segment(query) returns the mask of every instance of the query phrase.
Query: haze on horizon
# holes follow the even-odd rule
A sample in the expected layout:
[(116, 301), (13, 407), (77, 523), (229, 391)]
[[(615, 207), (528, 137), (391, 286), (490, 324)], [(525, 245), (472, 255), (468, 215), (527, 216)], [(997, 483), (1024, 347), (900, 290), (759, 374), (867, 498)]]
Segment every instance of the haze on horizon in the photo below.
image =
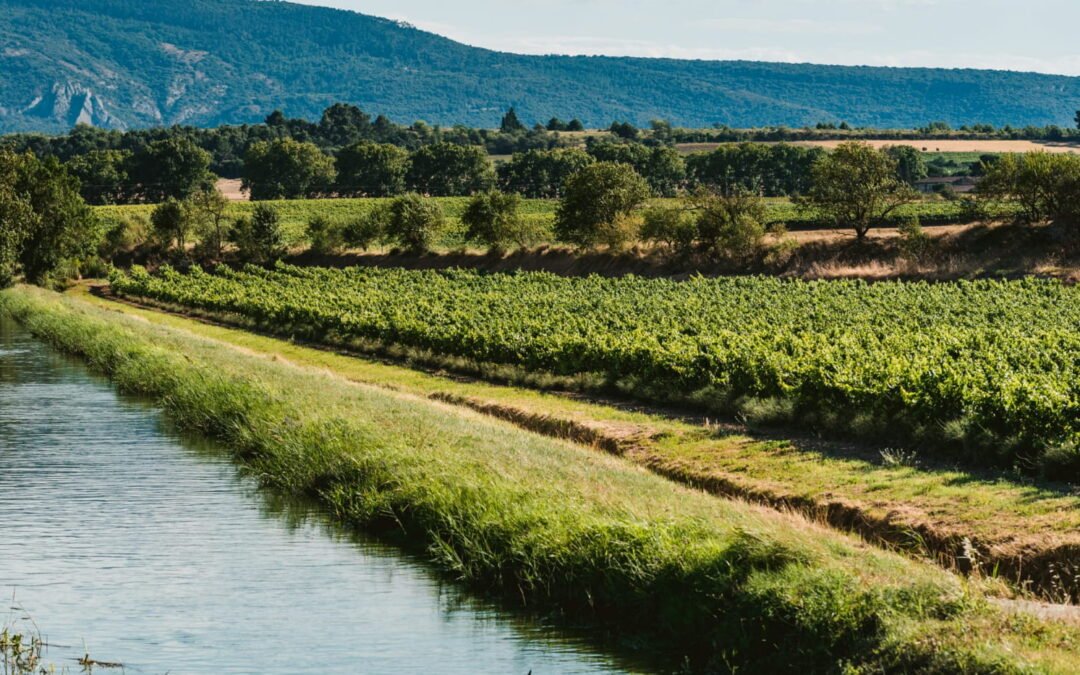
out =
[(666, 0), (553, 0), (510, 3), (480, 0), (293, 0), (304, 4), (336, 7), (403, 21), (470, 45), (525, 54), (575, 54), (714, 59), (737, 59), (828, 64), (998, 69), (1080, 75), (1080, 46), (1073, 32), (1080, 21), (1080, 4), (1072, 0), (1033, 0), (1023, 3), (1007, 0)]

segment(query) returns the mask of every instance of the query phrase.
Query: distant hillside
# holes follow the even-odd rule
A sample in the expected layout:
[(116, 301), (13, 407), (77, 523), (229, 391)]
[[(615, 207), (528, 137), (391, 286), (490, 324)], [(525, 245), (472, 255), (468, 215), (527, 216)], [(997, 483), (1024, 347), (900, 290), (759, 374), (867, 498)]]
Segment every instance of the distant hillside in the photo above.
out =
[(940, 119), (953, 124), (1069, 125), (1080, 104), (1080, 78), (975, 70), (900, 69), (604, 57), (521, 56), (475, 48), (387, 20), (354, 13), (285, 3), (227, 0), (0, 0), (0, 131), (63, 130), (79, 121), (115, 129), (178, 123), (202, 126), (259, 121), (277, 107), (294, 116), (314, 118), (332, 102), (347, 101), (397, 120), (492, 126), (510, 104), (529, 122), (575, 116), (596, 127), (620, 118), (641, 124), (658, 117), (689, 127), (719, 123), (742, 127), (783, 124), (793, 126), (844, 120), (860, 126), (909, 127)]

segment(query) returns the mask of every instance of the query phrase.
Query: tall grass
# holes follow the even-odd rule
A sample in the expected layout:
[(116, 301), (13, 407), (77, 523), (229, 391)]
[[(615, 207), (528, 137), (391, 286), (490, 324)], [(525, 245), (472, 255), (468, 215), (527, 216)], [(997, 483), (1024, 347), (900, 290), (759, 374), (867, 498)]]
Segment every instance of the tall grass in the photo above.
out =
[(155, 396), (179, 425), (227, 441), (245, 467), (268, 485), (287, 492), (312, 495), (329, 505), (344, 520), (426, 548), (433, 564), (471, 584), (532, 604), (558, 607), (576, 617), (610, 624), (688, 658), (701, 671), (753, 666), (758, 672), (959, 672), (1075, 671), (1080, 665), (1077, 631), (992, 610), (981, 584), (964, 582), (935, 568), (880, 551), (790, 516), (680, 488), (619, 460), (409, 396), (349, 384), (331, 376), (236, 352), (193, 336), (129, 319), (25, 286), (0, 294), (0, 307), (59, 348), (81, 355), (125, 390)]

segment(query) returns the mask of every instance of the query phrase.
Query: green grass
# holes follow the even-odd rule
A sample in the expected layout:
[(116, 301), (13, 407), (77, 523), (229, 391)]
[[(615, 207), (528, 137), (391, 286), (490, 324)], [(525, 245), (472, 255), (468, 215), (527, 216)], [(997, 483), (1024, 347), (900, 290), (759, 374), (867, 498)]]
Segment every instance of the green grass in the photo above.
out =
[[(289, 245), (298, 247), (307, 245), (306, 226), (309, 221), (318, 216), (340, 221), (355, 219), (368, 212), (378, 203), (388, 201), (384, 199), (355, 198), (351, 199), (315, 199), (283, 200), (263, 202), (277, 208)], [(951, 202), (927, 201), (906, 206), (899, 211), (898, 219), (917, 216), (926, 224), (950, 224), (970, 221), (959, 204)], [(447, 230), (436, 243), (438, 249), (451, 249), (462, 247), (467, 243), (464, 236), (465, 229), (460, 219), (470, 198), (464, 197), (436, 198), (447, 218)], [(787, 198), (772, 198), (767, 200), (770, 223), (785, 223), (794, 228), (827, 226), (817, 216), (800, 212)], [(548, 228), (553, 226), (557, 204), (555, 200), (523, 199), (520, 212), (525, 219)], [(123, 217), (140, 217), (148, 220), (154, 205), (94, 206), (96, 212), (103, 220), (110, 221)], [(231, 202), (227, 209), (227, 217), (234, 218), (252, 213), (254, 202)], [(653, 199), (651, 204), (674, 206), (683, 203), (678, 199)], [(996, 215), (1007, 216), (1011, 211), (997, 207)]]
[[(723, 481), (724, 492), (739, 494), (777, 505), (805, 504), (805, 513), (825, 514), (829, 503), (841, 503), (857, 511), (864, 536), (915, 554), (934, 557), (950, 567), (961, 539), (968, 536), (979, 553), (982, 571), (1026, 584), (1050, 598), (1077, 594), (1073, 578), (1061, 574), (1060, 562), (1070, 559), (1080, 540), (1080, 497), (1066, 486), (1040, 485), (1003, 475), (977, 475), (950, 467), (930, 466), (918, 455), (916, 467), (876, 461), (873, 454), (804, 439), (766, 440), (689, 421), (526, 388), (452, 378), (303, 345), (293, 342), (97, 297), (80, 285), (75, 291), (84, 302), (214, 340), (227, 347), (333, 373), (346, 379), (428, 398), (454, 401), (497, 412), (526, 427), (565, 437), (569, 428), (597, 430), (604, 438), (618, 440), (606, 446), (638, 464), (700, 487)], [(845, 529), (852, 525), (841, 512), (836, 524)]]
[(279, 490), (316, 495), (346, 520), (424, 544), (434, 564), (468, 582), (534, 603), (556, 605), (577, 617), (614, 622), (626, 633), (647, 636), (687, 656), (698, 668), (749, 666), (760, 672), (1026, 672), (1075, 672), (1080, 665), (1076, 630), (993, 609), (978, 585), (964, 582), (933, 567), (878, 550), (792, 517), (683, 489), (617, 459), (406, 395), (355, 385), (286, 364), (224, 350), (218, 344), (100, 310), (39, 290), (23, 287), (0, 294), (0, 305), (42, 338), (83, 357), (126, 390), (156, 397), (180, 426), (225, 440), (248, 470)]

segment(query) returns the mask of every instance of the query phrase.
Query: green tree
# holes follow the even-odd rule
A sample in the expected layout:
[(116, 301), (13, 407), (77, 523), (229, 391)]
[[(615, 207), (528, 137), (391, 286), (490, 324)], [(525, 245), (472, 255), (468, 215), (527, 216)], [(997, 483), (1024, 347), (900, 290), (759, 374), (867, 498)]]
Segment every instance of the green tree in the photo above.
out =
[(521, 199), (518, 195), (490, 191), (475, 195), (470, 201), (462, 216), (462, 222), (468, 227), (466, 237), (470, 240), (479, 242), (495, 250), (500, 250), (515, 246), (526, 246), (534, 243), (540, 234), (535, 227), (529, 227), (519, 212)]
[(231, 236), (237, 247), (241, 259), (255, 264), (266, 265), (272, 263), (285, 255), (286, 249), (278, 211), (268, 204), (257, 204), (254, 208), (251, 217), (243, 217), (236, 221)]
[(318, 127), (319, 135), (326, 144), (335, 147), (342, 147), (353, 144), (370, 137), (372, 130), (371, 117), (356, 106), (342, 103), (336, 103), (324, 110)]
[(647, 182), (628, 165), (614, 162), (598, 162), (582, 169), (567, 181), (564, 194), (557, 208), (554, 232), (560, 241), (586, 247), (602, 244), (617, 246), (632, 240), (638, 234), (631, 218), (633, 211), (642, 205), (651, 195)]
[(390, 240), (402, 246), (410, 252), (419, 253), (429, 251), (436, 239), (445, 227), (445, 219), (441, 208), (437, 202), (415, 193), (411, 193), (397, 198), (392, 203), (389, 210), (389, 220), (386, 234)]
[(514, 154), (511, 160), (499, 166), (498, 171), (500, 184), (505, 191), (519, 194), (529, 198), (558, 198), (561, 194), (564, 184), (569, 177), (594, 161), (593, 157), (584, 151), (574, 148), (561, 148), (550, 150), (532, 150)]
[(448, 143), (436, 143), (422, 148), (412, 154), (407, 179), (409, 187), (414, 191), (432, 196), (467, 196), (490, 188), (494, 182), (494, 170), (484, 148), (476, 146), (465, 146)]
[(566, 127), (566, 131), (573, 132), (580, 132), (585, 130), (583, 123), (575, 118), (568, 122)]
[(913, 147), (905, 145), (898, 145), (885, 148), (885, 152), (896, 161), (899, 178), (910, 185), (927, 177), (929, 169), (922, 153)]
[(165, 249), (171, 249), (174, 245), (182, 254), (186, 248), (187, 237), (191, 229), (191, 223), (189, 212), (184, 203), (172, 198), (168, 198), (163, 202), (156, 206), (151, 214), (151, 222), (154, 233)]
[(271, 141), (261, 141), (253, 144), (245, 154), (242, 185), (244, 189), (249, 190), (252, 200), (312, 198), (328, 193), (335, 180), (334, 161), (313, 144), (285, 138)]
[(842, 144), (815, 164), (812, 171), (812, 185), (805, 198), (798, 200), (803, 207), (813, 209), (836, 224), (837, 228), (854, 228), (859, 240), (864, 239), (871, 227), (882, 223), (900, 207), (917, 199), (917, 195), (912, 188), (899, 178), (896, 159), (866, 143), (850, 142)]
[(758, 195), (740, 186), (734, 186), (720, 191), (698, 190), (691, 199), (692, 207), (699, 211), (697, 218), (697, 231), (699, 240), (703, 246), (718, 255), (738, 259), (745, 259), (760, 249), (766, 233), (765, 220), (768, 211), (764, 200)]
[(150, 203), (157, 203), (169, 198), (183, 200), (215, 179), (209, 170), (211, 155), (189, 138), (180, 136), (171, 136), (150, 143), (130, 157), (126, 171), (131, 184), (130, 194), (135, 198)]
[(511, 107), (503, 117), (501, 121), (500, 128), (501, 132), (510, 134), (522, 132), (527, 130), (526, 126), (521, 122), (516, 113), (514, 107)]
[(56, 158), (49, 158), (42, 161), (27, 153), (22, 155), (0, 151), (0, 192), (6, 193), (4, 212), (0, 227), (5, 230), (3, 247), (9, 251), (18, 248), (18, 262), (26, 278), (33, 283), (43, 283), (52, 275), (62, 271), (77, 275), (79, 263), (94, 256), (103, 234), (98, 221), (81, 196), (79, 183)]
[(199, 240), (198, 246), (200, 257), (221, 261), (224, 245), (229, 233), (229, 224), (226, 214), (229, 202), (222, 192), (214, 186), (209, 186), (195, 193), (185, 201), (184, 205), (191, 228)]
[(122, 204), (127, 200), (130, 189), (130, 178), (128, 174), (128, 167), (131, 161), (131, 152), (119, 150), (95, 150), (71, 159), (66, 165), (69, 173), (76, 177), (80, 182), (82, 196), (86, 202), (97, 205), (114, 204)]
[(339, 252), (346, 244), (345, 229), (342, 223), (330, 219), (325, 216), (320, 215), (312, 218), (307, 224), (307, 235), (310, 242), (311, 251), (321, 254), (333, 254)]
[(399, 195), (405, 191), (409, 162), (408, 152), (396, 146), (387, 144), (359, 143), (345, 148), (340, 151), (336, 159), (337, 175), (337, 193), (342, 196), (385, 197)]
[(985, 176), (977, 188), (981, 197), (1018, 204), (1022, 212), (1022, 218), (1030, 223), (1052, 219), (1068, 221), (1075, 223), (1080, 222), (1080, 157), (1066, 153), (1055, 154), (1042, 151), (1020, 154), (1005, 154), (989, 165), (984, 164)]
[(37, 217), (28, 201), (16, 194), (13, 183), (9, 181), (7, 176), (0, 175), (0, 289), (11, 285), (15, 277), (24, 241), (37, 224)]

